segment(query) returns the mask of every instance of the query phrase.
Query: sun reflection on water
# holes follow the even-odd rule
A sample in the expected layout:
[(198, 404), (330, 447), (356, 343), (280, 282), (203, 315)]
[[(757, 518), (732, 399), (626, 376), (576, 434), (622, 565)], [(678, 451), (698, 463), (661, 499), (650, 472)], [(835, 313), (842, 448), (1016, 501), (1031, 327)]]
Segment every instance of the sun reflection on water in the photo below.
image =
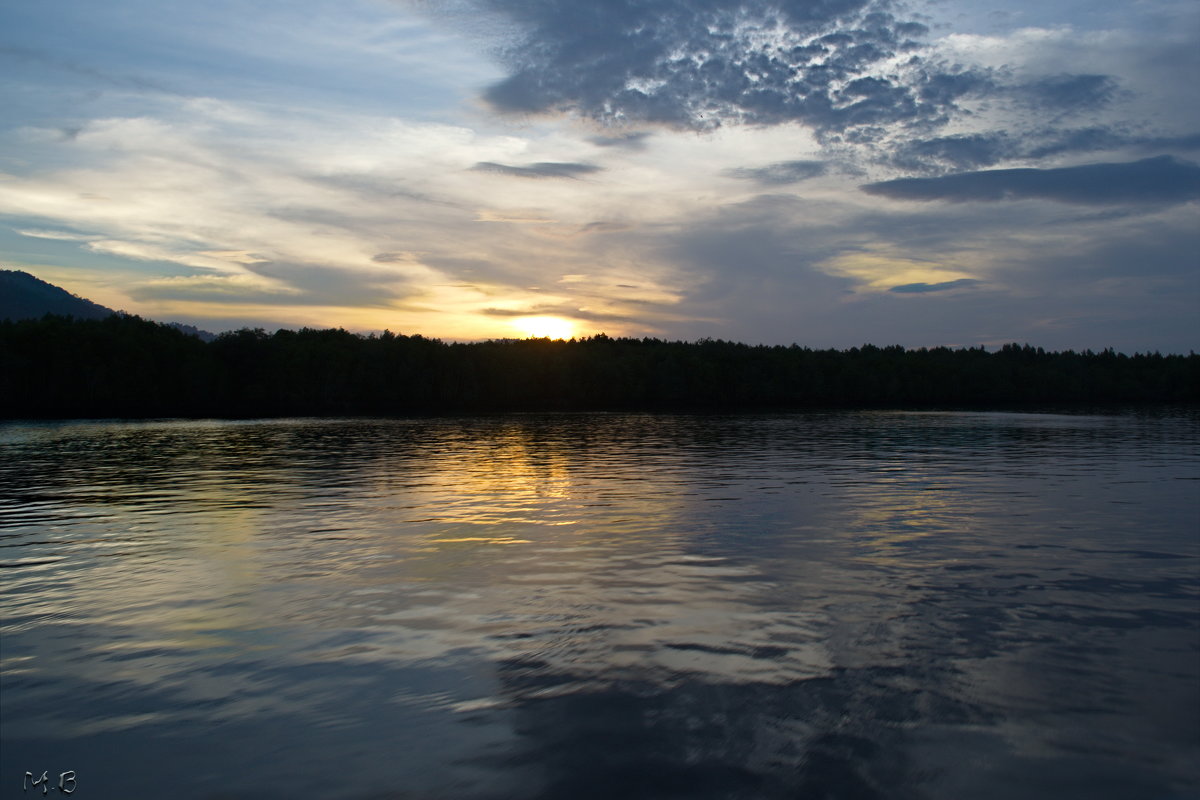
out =
[[(830, 758), (828, 773), (904, 784), (932, 763), (961, 777), (941, 754), (957, 747), (965, 760), (996, 757), (1031, 771), (1088, 746), (1072, 737), (1086, 701), (1116, 730), (1124, 724), (1179, 764), (1182, 751), (1162, 730), (1192, 730), (1149, 689), (1175, 686), (1190, 668), (1178, 639), (1196, 543), (1179, 541), (1171, 520), (1191, 511), (1173, 481), (1147, 478), (1189, 470), (1195, 459), (1147, 460), (1163, 448), (1095, 421), (1021, 431), (1014, 422), (966, 415), (915, 417), (864, 414), (751, 418), (564, 415), (443, 420), (383, 420), (44, 426), (5, 432), (2, 473), (14, 490), (0, 501), (0, 522), (13, 552), (3, 591), (7, 731), (55, 744), (102, 776), (109, 760), (117, 769), (161, 740), (220, 730), (223, 770), (250, 775), (252, 743), (271, 740), (292, 772), (317, 785), (336, 754), (372, 777), (353, 787), (364, 797), (385, 777), (369, 765), (383, 752), (430, 796), (446, 792), (439, 778), (468, 764), (517, 785), (555, 775), (601, 781), (594, 762), (563, 752), (601, 738), (616, 743), (607, 756), (626, 764), (658, 752), (662, 768), (688, 775), (695, 755), (786, 789)], [(1055, 455), (1065, 441), (1107, 461)], [(1133, 747), (1112, 733), (1104, 747)], [(217, 795), (210, 781), (190, 796)], [(838, 761), (847, 741), (858, 756)]]

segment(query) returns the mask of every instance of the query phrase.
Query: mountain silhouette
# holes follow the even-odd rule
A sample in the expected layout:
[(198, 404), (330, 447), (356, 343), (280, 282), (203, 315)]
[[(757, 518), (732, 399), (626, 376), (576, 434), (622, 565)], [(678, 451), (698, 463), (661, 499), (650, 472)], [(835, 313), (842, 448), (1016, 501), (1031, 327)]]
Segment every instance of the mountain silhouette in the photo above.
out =
[(81, 319), (103, 319), (119, 312), (75, 295), (61, 288), (22, 271), (12, 270), (0, 270), (0, 319), (18, 320), (39, 318), (47, 314), (70, 316)]
[[(25, 272), (17, 270), (0, 270), (0, 320), (12, 320), (39, 319), (48, 314), (79, 319), (103, 319), (123, 313), (78, 296)], [(169, 326), (206, 341), (214, 339), (215, 335), (191, 325), (169, 321)]]

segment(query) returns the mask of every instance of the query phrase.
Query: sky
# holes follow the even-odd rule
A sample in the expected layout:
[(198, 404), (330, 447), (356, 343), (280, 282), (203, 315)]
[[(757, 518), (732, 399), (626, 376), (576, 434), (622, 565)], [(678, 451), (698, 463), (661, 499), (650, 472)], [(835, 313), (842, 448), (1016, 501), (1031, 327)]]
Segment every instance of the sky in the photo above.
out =
[(5, 0), (0, 18), (0, 267), (19, 269), (113, 308), (208, 329), (334, 327), (465, 340), (594, 334), (846, 348), (863, 344), (960, 347), (1020, 342), (1055, 349), (1187, 352), (1200, 346), (1200, 9), (1195, 0), (918, 0), (191, 0)]

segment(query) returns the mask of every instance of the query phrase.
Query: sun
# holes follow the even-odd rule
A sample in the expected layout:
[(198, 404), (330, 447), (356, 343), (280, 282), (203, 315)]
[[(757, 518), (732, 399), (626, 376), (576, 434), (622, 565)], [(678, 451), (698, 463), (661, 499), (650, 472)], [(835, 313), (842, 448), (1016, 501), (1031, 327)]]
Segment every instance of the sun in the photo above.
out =
[(575, 335), (576, 326), (574, 322), (560, 317), (548, 316), (530, 316), (515, 318), (510, 324), (528, 338), (570, 339)]

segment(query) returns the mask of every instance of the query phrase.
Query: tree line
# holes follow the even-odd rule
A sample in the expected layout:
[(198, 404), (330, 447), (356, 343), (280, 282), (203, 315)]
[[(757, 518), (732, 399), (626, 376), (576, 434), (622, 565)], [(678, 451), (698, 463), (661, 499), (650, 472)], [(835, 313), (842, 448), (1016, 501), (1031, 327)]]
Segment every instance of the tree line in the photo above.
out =
[(596, 336), (567, 341), (542, 339), (449, 343), (416, 335), (359, 335), (341, 329), (237, 330), (207, 342), (167, 326), (124, 314), (92, 321), (47, 315), (41, 319), (0, 322), (0, 418), (97, 418), (387, 415), (532, 410), (728, 410), (851, 407), (949, 407), (1187, 403), (1200, 402), (1200, 356), (1082, 351), (1049, 352), (1027, 345), (1008, 344), (998, 350), (862, 346), (845, 350), (816, 350), (799, 346), (756, 346), (711, 339), (690, 342)]

